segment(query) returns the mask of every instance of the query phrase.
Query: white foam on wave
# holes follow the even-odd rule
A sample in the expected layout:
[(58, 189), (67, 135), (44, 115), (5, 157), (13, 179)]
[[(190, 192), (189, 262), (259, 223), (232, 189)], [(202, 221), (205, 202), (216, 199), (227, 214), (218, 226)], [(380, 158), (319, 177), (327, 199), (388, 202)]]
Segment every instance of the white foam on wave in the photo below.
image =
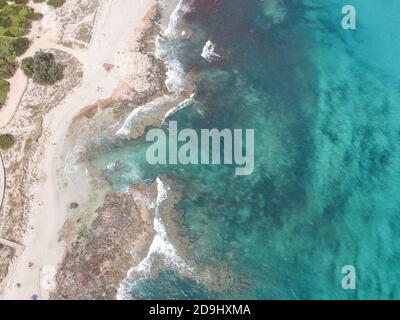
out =
[(191, 96), (182, 102), (176, 107), (168, 111), (164, 117), (163, 121), (165, 122), (167, 118), (168, 118), (186, 107), (192, 102), (195, 95), (195, 93), (194, 92)]
[[(129, 297), (130, 280), (135, 272), (145, 276), (150, 272), (154, 255), (160, 256), (168, 266), (172, 267), (182, 271), (190, 271), (191, 267), (177, 254), (176, 250), (168, 238), (166, 230), (161, 218), (160, 209), (163, 201), (167, 199), (167, 192), (161, 179), (157, 178), (157, 198), (155, 202), (149, 204), (150, 207), (155, 209), (154, 228), (156, 234), (149, 249), (147, 256), (136, 266), (129, 270), (127, 276), (120, 286), (117, 293), (117, 299), (122, 300)], [(180, 0), (178, 4), (170, 16), (167, 27), (163, 30), (162, 35), (157, 37), (155, 54), (157, 58), (163, 60), (167, 68), (166, 79), (165, 84), (169, 92), (173, 92), (179, 97), (183, 91), (184, 87), (185, 74), (183, 66), (177, 58), (172, 42), (179, 37), (178, 30), (178, 24), (181, 17), (186, 13), (190, 12), (190, 7), (185, 0)], [(166, 95), (133, 110), (124, 122), (121, 128), (117, 131), (117, 135), (124, 136), (129, 134), (134, 123), (158, 108), (162, 103), (171, 102), (172, 96)], [(190, 99), (188, 99), (175, 108), (175, 112), (187, 104)], [(173, 115), (170, 112), (168, 116)]]
[(107, 164), (106, 168), (111, 171), (115, 169), (116, 165), (116, 162), (112, 162), (108, 164)]
[(167, 102), (172, 98), (168, 96), (162, 96), (144, 105), (138, 107), (133, 110), (125, 120), (121, 128), (115, 133), (119, 136), (126, 136), (130, 134), (132, 128), (136, 121), (139, 121), (143, 119), (151, 113), (157, 110), (159, 106)]
[(166, 263), (181, 270), (186, 270), (191, 269), (182, 258), (178, 256), (176, 250), (167, 237), (167, 233), (162, 221), (160, 212), (160, 208), (163, 201), (167, 199), (167, 192), (161, 179), (157, 178), (157, 190), (158, 194), (157, 196), (155, 212), (154, 227), (156, 234), (151, 245), (147, 256), (139, 265), (134, 268), (135, 271), (140, 272), (145, 274), (150, 271), (151, 263), (151, 258), (154, 253), (162, 255)]
[(123, 300), (127, 296), (126, 292), (129, 285), (129, 281), (133, 273), (138, 273), (144, 276), (148, 275), (151, 270), (154, 255), (156, 254), (163, 259), (166, 265), (175, 268), (180, 271), (191, 271), (192, 269), (177, 253), (175, 248), (169, 240), (167, 234), (166, 230), (161, 218), (160, 209), (163, 203), (167, 198), (167, 191), (161, 179), (157, 177), (156, 181), (157, 183), (157, 198), (155, 204), (155, 210), (154, 229), (156, 233), (148, 252), (147, 256), (136, 266), (130, 269), (125, 280), (121, 284), (118, 290), (117, 297), (118, 300)]
[(64, 177), (67, 181), (69, 185), (74, 186), (78, 186), (83, 182), (82, 178), (85, 176), (86, 177), (85, 182), (88, 184), (91, 178), (89, 173), (88, 164), (86, 161), (83, 161), (87, 152), (87, 141), (80, 136), (76, 140), (73, 145), (68, 148), (64, 155), (63, 166), (62, 168)]
[(78, 140), (69, 152), (68, 151), (65, 155), (64, 168), (63, 166), (65, 176), (69, 177), (77, 172), (80, 168), (79, 162), (82, 154), (85, 152), (85, 148), (83, 144)]
[[(165, 84), (169, 92), (174, 92), (178, 98), (184, 90), (185, 74), (183, 66), (177, 57), (177, 52), (175, 52), (175, 46), (171, 44), (175, 40), (179, 41), (178, 26), (179, 21), (182, 16), (190, 11), (190, 7), (186, 0), (180, 0), (177, 6), (170, 16), (167, 27), (162, 31), (162, 35), (157, 37), (156, 42), (155, 56), (164, 62), (167, 68)], [(126, 118), (121, 128), (115, 133), (120, 137), (129, 135), (136, 120), (140, 120), (154, 111), (163, 103), (173, 100), (171, 96), (166, 95), (133, 110), (130, 115)]]
[(166, 74), (167, 78), (165, 82), (167, 89), (171, 92), (178, 93), (183, 90), (185, 74), (183, 66), (177, 58), (177, 53), (175, 50), (175, 46), (170, 44), (175, 40), (179, 41), (180, 37), (178, 33), (178, 23), (182, 16), (188, 13), (191, 9), (186, 0), (180, 0), (177, 6), (170, 16), (168, 25), (162, 32), (162, 36), (157, 37), (156, 42), (156, 48), (155, 53), (156, 57), (164, 61), (167, 67), (167, 72)]
[(201, 56), (206, 60), (211, 63), (212, 62), (219, 58), (221, 58), (221, 56), (215, 52), (215, 49), (216, 45), (210, 40), (208, 40), (204, 46), (202, 51)]
[(185, 0), (180, 0), (178, 4), (173, 11), (170, 16), (169, 21), (167, 26), (164, 31), (163, 29), (163, 34), (166, 38), (167, 37), (175, 36), (177, 32), (177, 28), (179, 21), (183, 14), (189, 13), (191, 9), (189, 3)]

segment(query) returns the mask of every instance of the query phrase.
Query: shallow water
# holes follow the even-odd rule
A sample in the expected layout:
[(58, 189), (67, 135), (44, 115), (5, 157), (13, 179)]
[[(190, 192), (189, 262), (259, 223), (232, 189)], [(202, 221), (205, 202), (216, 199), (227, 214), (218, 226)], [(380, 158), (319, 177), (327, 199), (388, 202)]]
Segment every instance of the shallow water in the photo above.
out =
[[(179, 128), (255, 129), (255, 170), (251, 176), (236, 176), (232, 165), (180, 165), (150, 166), (145, 159), (148, 144), (144, 138), (115, 145), (104, 143), (98, 146), (91, 158), (91, 164), (104, 171), (116, 192), (123, 192), (129, 184), (152, 180), (161, 175), (176, 180), (183, 197), (178, 209), (183, 209), (183, 221), (189, 230), (191, 262), (200, 270), (207, 265), (217, 269), (228, 266), (229, 280), (223, 290), (216, 291), (173, 270), (163, 270), (156, 279), (142, 279), (133, 283), (130, 292), (132, 298), (159, 299), (200, 298), (307, 299), (388, 299), (400, 298), (396, 285), (400, 278), (399, 194), (400, 190), (400, 63), (397, 58), (400, 53), (399, 19), (400, 2), (387, 0), (384, 6), (377, 0), (351, 0), (357, 10), (358, 28), (355, 32), (341, 29), (341, 8), (348, 2), (328, 0), (288, 0), (284, 1), (260, 0), (225, 0), (221, 1), (195, 0), (184, 21), (194, 34), (188, 39), (173, 40), (180, 49), (174, 51), (187, 72), (194, 73), (196, 88), (195, 101), (169, 119), (178, 121)], [(343, 290), (341, 268), (353, 264), (357, 272), (357, 290)], [(215, 52), (222, 57), (210, 63), (200, 56), (208, 39), (215, 44)], [(125, 169), (118, 171), (107, 170), (107, 165), (118, 160), (125, 162)]]

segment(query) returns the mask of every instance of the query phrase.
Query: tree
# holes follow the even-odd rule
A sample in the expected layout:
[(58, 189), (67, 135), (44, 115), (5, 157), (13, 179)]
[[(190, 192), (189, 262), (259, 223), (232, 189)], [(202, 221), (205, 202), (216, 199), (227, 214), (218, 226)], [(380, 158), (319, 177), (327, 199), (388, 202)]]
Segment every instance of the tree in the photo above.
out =
[(30, 45), (30, 42), (28, 38), (22, 37), (24, 38), (17, 38), (13, 43), (13, 48), (16, 56), (20, 56), (26, 52)]
[(9, 134), (2, 134), (4, 135), (0, 135), (0, 149), (6, 150), (11, 148), (15, 143), (15, 140), (13, 136)]
[(9, 82), (3, 79), (0, 79), (0, 106), (2, 106), (5, 102), (7, 98), (7, 95), (9, 91)]
[(16, 4), (25, 5), (30, 1), (28, 0), (14, 0), (14, 1)]
[(6, 16), (0, 16), (0, 26), (6, 28), (10, 27), (11, 25), (12, 27), (12, 21), (10, 17)]
[(34, 60), (32, 57), (28, 57), (28, 58), (23, 59), (21, 63), (21, 67), (26, 76), (30, 77), (29, 78), (33, 76), (34, 70)]
[(54, 7), (55, 8), (61, 7), (64, 4), (65, 0), (48, 0), (47, 4), (50, 6)]
[(5, 78), (11, 78), (15, 73), (17, 67), (15, 63), (13, 61), (11, 62), (5, 57), (0, 54), (0, 77)]
[[(14, 0), (12, 1), (0, 0), (0, 107), (5, 101), (9, 87), (9, 83), (4, 79), (12, 77), (15, 73), (17, 68), (16, 57), (25, 53), (30, 44), (28, 39), (23, 36), (28, 34), (32, 21), (41, 19), (42, 15), (39, 13), (35, 13), (34, 9), (28, 6), (29, 0)], [(33, 66), (25, 61), (25, 73), (29, 74), (33, 77), (33, 71), (28, 68)], [(47, 0), (34, 0), (34, 2), (43, 2)], [(54, 76), (54, 70), (49, 73)]]
[(52, 53), (41, 51), (35, 53), (34, 58), (27, 58), (23, 59), (22, 64), (22, 68), (24, 72), (28, 77), (32, 77), (34, 82), (39, 84), (46, 85), (51, 85), (55, 83), (61, 79), (63, 75), (63, 66), (55, 61), (55, 57)]

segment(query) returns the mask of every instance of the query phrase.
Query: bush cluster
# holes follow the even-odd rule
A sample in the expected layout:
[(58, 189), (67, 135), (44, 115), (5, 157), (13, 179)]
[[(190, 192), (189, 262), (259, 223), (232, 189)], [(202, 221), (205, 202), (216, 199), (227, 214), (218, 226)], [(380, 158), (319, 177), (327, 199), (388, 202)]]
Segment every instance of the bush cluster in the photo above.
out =
[(6, 150), (11, 148), (15, 143), (15, 140), (13, 136), (9, 134), (2, 134), (4, 135), (0, 135), (0, 149)]
[(55, 83), (61, 79), (63, 75), (63, 66), (59, 63), (57, 63), (53, 54), (42, 51), (38, 51), (33, 57), (29, 57), (22, 60), (21, 68), (27, 76), (32, 78), (34, 82), (43, 85), (51, 85)]

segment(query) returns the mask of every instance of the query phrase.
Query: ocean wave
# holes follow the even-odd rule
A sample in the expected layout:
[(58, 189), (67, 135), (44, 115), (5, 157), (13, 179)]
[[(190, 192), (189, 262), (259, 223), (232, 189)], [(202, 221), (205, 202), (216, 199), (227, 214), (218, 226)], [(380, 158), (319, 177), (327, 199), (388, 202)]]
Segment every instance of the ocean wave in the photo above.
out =
[(177, 253), (175, 248), (169, 240), (167, 234), (166, 230), (161, 218), (160, 209), (163, 203), (167, 198), (167, 191), (161, 179), (157, 177), (156, 181), (157, 185), (157, 198), (155, 204), (155, 208), (154, 229), (156, 233), (148, 252), (147, 256), (136, 266), (129, 270), (127, 276), (118, 289), (117, 298), (118, 300), (129, 299), (129, 289), (131, 285), (131, 280), (135, 274), (139, 274), (142, 276), (146, 276), (150, 273), (153, 261), (153, 257), (156, 255), (162, 258), (166, 266), (172, 267), (179, 271), (188, 272), (192, 270), (192, 269)]
[(194, 92), (191, 96), (182, 102), (176, 107), (170, 110), (165, 114), (164, 119), (163, 121), (165, 122), (167, 118), (171, 117), (173, 115), (179, 111), (183, 109), (193, 102), (193, 100), (196, 94)]
[(189, 13), (191, 9), (190, 4), (185, 0), (180, 0), (178, 4), (170, 16), (168, 24), (166, 28), (164, 29), (163, 34), (166, 37), (172, 37), (176, 35), (177, 34), (178, 26), (179, 21), (183, 15)]
[(222, 57), (214, 51), (216, 46), (211, 40), (208, 40), (204, 46), (202, 51), (201, 56), (206, 60), (211, 63), (217, 59)]
[(87, 162), (84, 161), (87, 150), (87, 140), (82, 137), (84, 136), (79, 136), (74, 143), (74, 144), (69, 146), (67, 150), (64, 154), (63, 167), (63, 177), (67, 180), (68, 184), (75, 185), (79, 185), (82, 181), (82, 177), (85, 176), (88, 182), (90, 180), (90, 176)]
[(171, 97), (167, 96), (162, 96), (144, 105), (138, 107), (134, 109), (124, 121), (120, 129), (116, 132), (117, 136), (126, 136), (130, 134), (132, 128), (136, 121), (140, 121), (153, 112), (157, 110), (159, 106), (171, 100)]
[(153, 253), (157, 253), (163, 256), (168, 264), (181, 270), (186, 270), (191, 269), (182, 258), (178, 256), (176, 250), (169, 240), (167, 234), (165, 227), (162, 221), (160, 212), (160, 208), (162, 204), (167, 198), (167, 191), (165, 188), (164, 184), (160, 178), (156, 178), (157, 186), (157, 196), (155, 212), (156, 212), (154, 222), (154, 228), (156, 232), (156, 235), (150, 248), (147, 257), (136, 267), (136, 271), (147, 273), (150, 269), (149, 268), (151, 265), (151, 256)]
[[(165, 84), (169, 92), (175, 93), (175, 98), (170, 95), (166, 95), (148, 103), (132, 111), (130, 115), (126, 118), (121, 128), (117, 131), (117, 135), (122, 136), (128, 135), (131, 131), (135, 121), (143, 119), (143, 117), (156, 110), (161, 104), (170, 102), (174, 99), (179, 99), (183, 92), (185, 79), (185, 72), (183, 66), (177, 57), (177, 53), (174, 49), (176, 41), (179, 41), (178, 27), (179, 21), (184, 14), (190, 12), (190, 5), (184, 0), (180, 0), (178, 4), (170, 16), (168, 25), (156, 39), (156, 48), (155, 53), (156, 57), (164, 62), (167, 68)], [(140, 263), (129, 270), (127, 276), (121, 283), (117, 293), (117, 300), (130, 299), (129, 289), (132, 285), (133, 276), (138, 274), (144, 277), (149, 274), (155, 256), (161, 257), (166, 265), (183, 272), (187, 272), (191, 271), (191, 267), (178, 255), (175, 248), (169, 240), (167, 234), (166, 230), (161, 218), (160, 209), (163, 203), (167, 198), (167, 191), (161, 179), (157, 177), (157, 198), (155, 203), (150, 203), (149, 206), (155, 208), (154, 228), (156, 235), (155, 235), (147, 255)], [(187, 99), (169, 112), (166, 117), (184, 107), (190, 99)]]
[[(185, 71), (183, 66), (177, 57), (177, 53), (175, 50), (175, 42), (180, 40), (180, 36), (178, 33), (178, 23), (182, 16), (190, 11), (190, 6), (186, 0), (180, 0), (177, 6), (170, 16), (169, 21), (167, 26), (156, 39), (156, 43), (155, 56), (164, 62), (167, 68), (165, 84), (168, 91), (175, 94), (176, 98), (180, 98), (184, 90), (185, 80)], [(169, 102), (173, 99), (170, 95), (166, 95), (133, 110), (130, 115), (126, 118), (121, 128), (115, 133), (120, 137), (129, 135), (136, 120), (139, 120), (148, 115), (159, 107), (161, 103), (165, 103)]]
[(191, 8), (188, 2), (184, 0), (180, 0), (177, 6), (170, 16), (167, 27), (161, 32), (161, 36), (157, 36), (156, 43), (155, 56), (166, 64), (167, 68), (167, 72), (166, 74), (167, 78), (165, 82), (168, 91), (178, 93), (183, 90), (185, 74), (183, 66), (177, 57), (177, 53), (175, 50), (174, 40), (179, 40), (181, 35), (178, 32), (178, 24), (182, 16), (190, 12)]

